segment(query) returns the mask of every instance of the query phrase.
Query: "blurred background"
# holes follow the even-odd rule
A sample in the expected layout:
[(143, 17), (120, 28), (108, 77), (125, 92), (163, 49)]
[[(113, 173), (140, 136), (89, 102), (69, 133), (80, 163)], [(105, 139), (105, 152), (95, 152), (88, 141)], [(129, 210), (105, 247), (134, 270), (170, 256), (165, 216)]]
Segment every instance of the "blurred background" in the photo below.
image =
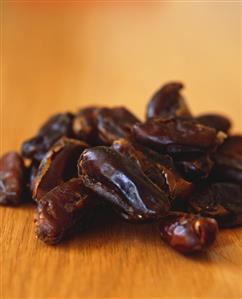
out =
[(160, 85), (171, 80), (179, 80), (185, 83), (186, 88), (183, 92), (195, 114), (210, 111), (216, 111), (227, 115), (233, 119), (235, 132), (241, 131), (241, 38), (241, 2), (171, 2), (167, 1), (158, 3), (140, 2), (67, 2), (3, 1), (1, 5), (2, 39), (2, 107), (1, 115), (3, 128), (3, 150), (17, 149), (23, 140), (33, 135), (39, 126), (51, 113), (69, 110), (74, 111), (78, 108), (88, 104), (109, 105), (125, 105), (140, 117), (143, 117), (147, 101)]

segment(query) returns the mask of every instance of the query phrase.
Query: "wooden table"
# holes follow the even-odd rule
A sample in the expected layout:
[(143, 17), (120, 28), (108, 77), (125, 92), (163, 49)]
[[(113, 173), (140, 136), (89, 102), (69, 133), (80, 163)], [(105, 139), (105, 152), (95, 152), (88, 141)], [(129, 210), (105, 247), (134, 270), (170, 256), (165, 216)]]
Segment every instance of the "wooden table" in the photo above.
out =
[[(2, 1), (1, 5), (2, 37), (1, 151), (19, 149), (21, 142), (35, 133), (40, 123), (52, 113), (59, 111), (74, 110), (80, 106), (92, 104), (107, 105), (126, 105), (142, 118), (147, 100), (160, 84), (169, 80), (179, 79), (187, 83), (186, 95), (195, 114), (210, 110), (228, 114), (234, 121), (234, 131), (241, 131), (241, 71), (239, 62), (241, 58), (240, 37), (241, 3), (172, 3), (166, 2), (149, 4), (144, 2), (136, 3), (63, 3), (24, 3), (20, 1)], [(27, 204), (17, 208), (1, 208), (1, 298), (241, 298), (241, 268), (242, 264), (241, 247), (241, 228), (221, 231), (215, 245), (209, 252), (191, 257), (184, 257), (164, 245), (160, 239), (155, 224), (138, 225), (125, 223), (110, 215), (100, 215), (91, 229), (56, 247), (48, 247), (35, 238), (33, 218), (34, 204)]]

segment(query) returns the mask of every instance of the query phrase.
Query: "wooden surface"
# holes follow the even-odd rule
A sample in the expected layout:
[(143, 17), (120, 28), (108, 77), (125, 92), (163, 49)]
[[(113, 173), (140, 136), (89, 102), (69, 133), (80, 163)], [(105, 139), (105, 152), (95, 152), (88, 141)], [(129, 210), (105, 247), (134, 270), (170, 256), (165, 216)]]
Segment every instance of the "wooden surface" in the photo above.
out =
[[(241, 131), (241, 3), (201, 3), (172, 3), (166, 2), (149, 4), (144, 2), (135, 4), (103, 3), (45, 3), (13, 1), (2, 1), (1, 6), (2, 37), (1, 58), (1, 151), (18, 149), (22, 141), (35, 133), (41, 122), (53, 112), (71, 110), (89, 104), (126, 105), (139, 116), (143, 116), (147, 100), (161, 83), (175, 79), (182, 80), (188, 86), (184, 92), (194, 112), (215, 111), (227, 114), (233, 119), (235, 131)], [(241, 251), (242, 239), (241, 228), (221, 232), (215, 245), (208, 253), (186, 258), (162, 244), (154, 224), (138, 225), (125, 223), (110, 215), (101, 215), (94, 220), (95, 225), (87, 231), (56, 247), (49, 247), (35, 239), (33, 222), (34, 206), (30, 204), (17, 208), (1, 208), (1, 298), (238, 298), (242, 298), (241, 279), (242, 256)]]

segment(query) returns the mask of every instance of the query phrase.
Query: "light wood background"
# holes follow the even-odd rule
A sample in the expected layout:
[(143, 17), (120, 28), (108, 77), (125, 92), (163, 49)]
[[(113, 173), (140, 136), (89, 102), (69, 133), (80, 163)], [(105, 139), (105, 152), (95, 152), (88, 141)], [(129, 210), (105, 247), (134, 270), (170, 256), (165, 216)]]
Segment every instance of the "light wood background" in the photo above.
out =
[[(235, 132), (241, 130), (241, 2), (168, 2), (153, 3), (143, 2), (105, 2), (29, 1), (1, 1), (1, 152), (18, 148), (23, 140), (33, 135), (39, 126), (50, 114), (58, 111), (75, 110), (79, 107), (90, 104), (111, 105), (126, 105), (139, 116), (143, 116), (146, 103), (153, 92), (164, 82), (175, 79), (183, 81), (188, 86), (184, 92), (194, 112), (217, 111), (228, 115), (233, 119)], [(111, 216), (101, 215), (96, 225), (88, 231), (57, 247), (49, 247), (35, 239), (33, 219), (34, 205), (26, 205), (19, 208), (1, 208), (1, 298), (195, 298), (242, 298), (242, 259), (241, 250), (242, 240), (240, 228), (222, 231), (213, 249), (207, 253), (193, 257), (185, 257), (166, 247), (160, 240), (155, 225), (137, 225), (125, 223)]]

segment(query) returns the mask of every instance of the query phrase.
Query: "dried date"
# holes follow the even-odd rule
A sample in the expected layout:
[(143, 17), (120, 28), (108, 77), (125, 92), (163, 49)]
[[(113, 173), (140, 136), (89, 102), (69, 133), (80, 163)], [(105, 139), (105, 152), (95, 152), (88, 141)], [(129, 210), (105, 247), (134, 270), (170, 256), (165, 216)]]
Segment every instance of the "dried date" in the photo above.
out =
[(212, 181), (216, 181), (231, 182), (242, 185), (242, 135), (234, 135), (227, 138), (222, 146), (218, 150), (214, 156), (215, 162), (215, 166), (212, 173), (210, 178)]
[(214, 163), (211, 159), (209, 155), (207, 154), (208, 155), (203, 155), (200, 157), (187, 159), (185, 160), (176, 160), (176, 165), (179, 169), (185, 178), (190, 181), (195, 181), (202, 180), (206, 179), (209, 175), (213, 167)]
[(113, 148), (120, 153), (133, 160), (140, 168), (150, 179), (153, 183), (155, 183), (158, 187), (166, 192), (168, 191), (166, 180), (165, 176), (160, 170), (149, 158), (149, 157), (144, 154), (141, 149), (137, 144), (132, 143), (126, 139), (119, 139), (115, 141), (114, 141), (112, 145), (112, 149)]
[(140, 122), (130, 111), (123, 107), (118, 107), (114, 108), (103, 108), (98, 110), (97, 117), (97, 122), (98, 136), (101, 144), (107, 145), (111, 145), (113, 141), (119, 138), (129, 138), (131, 134), (131, 130), (133, 125)]
[(22, 157), (16, 152), (9, 152), (5, 154), (0, 158), (0, 205), (18, 205), (24, 200), (23, 196), (24, 188), (26, 171)]
[(85, 187), (81, 178), (75, 178), (57, 186), (47, 193), (39, 200), (36, 212), (35, 221), (37, 237), (47, 244), (53, 245), (58, 243), (67, 237), (76, 230), (80, 229), (82, 224), (85, 220), (85, 218), (90, 211), (93, 205), (95, 205), (95, 195)]
[(227, 117), (217, 114), (203, 114), (195, 118), (197, 122), (206, 126), (212, 127), (218, 131), (222, 131), (226, 133), (230, 130), (231, 126), (231, 122)]
[(38, 172), (33, 183), (33, 198), (37, 201), (46, 193), (58, 185), (74, 177), (77, 177), (77, 162), (83, 150), (89, 146), (86, 143), (76, 140), (64, 137), (57, 142), (56, 142), (46, 155), (42, 161), (39, 167)]
[[(137, 124), (133, 126), (133, 136), (136, 141), (161, 153), (170, 153), (175, 154), (178, 152), (177, 156), (182, 155), (200, 154), (209, 150), (213, 150), (224, 141), (225, 135), (221, 132), (217, 133), (215, 129), (195, 123), (194, 121), (186, 119), (174, 118), (159, 118), (150, 119), (143, 124)], [(172, 151), (173, 146), (176, 149), (180, 147), (180, 154), (178, 150)]]
[(72, 124), (74, 115), (70, 113), (60, 113), (62, 114), (57, 114), (49, 118), (39, 130), (36, 136), (28, 140), (23, 143), (21, 148), (21, 152), (24, 158), (28, 158), (37, 162), (40, 162), (43, 158), (52, 145), (59, 139), (64, 136), (71, 137), (73, 136)]
[(173, 212), (166, 216), (161, 219), (159, 225), (161, 237), (167, 244), (176, 250), (184, 254), (193, 253), (199, 251), (208, 249), (214, 242), (216, 238), (218, 230), (218, 226), (216, 220), (209, 218), (202, 217), (198, 215), (189, 214), (180, 212), (178, 213)]
[(171, 199), (178, 197), (183, 198), (187, 196), (191, 192), (192, 188), (192, 184), (184, 180), (179, 174), (175, 168), (172, 158), (166, 155), (160, 155), (153, 151), (137, 144), (124, 139), (119, 139), (114, 142), (112, 146), (115, 150), (127, 156), (137, 163), (142, 170), (149, 178), (149, 179), (161, 189), (168, 193)]
[(80, 110), (74, 120), (73, 125), (73, 129), (77, 138), (87, 141), (90, 144), (94, 146), (97, 145), (111, 145), (114, 140), (124, 137), (127, 138), (130, 136), (132, 126), (136, 123), (140, 122), (130, 111), (123, 107), (108, 108), (104, 107), (100, 108), (96, 107), (88, 107)]
[(178, 82), (173, 82), (165, 85), (160, 88), (153, 96), (149, 102), (147, 107), (146, 118), (151, 118), (159, 116), (165, 117), (169, 116), (180, 117), (191, 117), (191, 113), (186, 103), (184, 97), (180, 93), (181, 89), (183, 88), (183, 84)]
[(135, 162), (109, 147), (101, 146), (85, 150), (81, 156), (79, 162), (79, 174), (82, 176), (86, 186), (94, 192), (103, 197), (106, 201), (112, 204), (121, 215), (123, 217), (130, 220), (141, 220), (156, 219), (168, 211), (170, 206), (167, 194), (157, 187), (141, 170)]
[(189, 209), (191, 212), (198, 213), (204, 216), (211, 217), (215, 218), (218, 222), (220, 227), (231, 227), (236, 226), (242, 224), (242, 188), (238, 185), (227, 183), (216, 183), (209, 186), (201, 187), (197, 187), (196, 191), (189, 197)]
[(219, 114), (203, 114), (194, 118), (182, 94), (183, 84), (178, 82), (171, 82), (161, 87), (153, 96), (147, 106), (146, 120), (143, 124), (137, 117), (124, 107), (113, 108), (90, 106), (79, 110), (76, 115), (67, 112), (56, 114), (48, 119), (38, 131), (34, 137), (24, 142), (21, 149), (23, 158), (15, 152), (8, 153), (0, 159), (0, 204), (17, 205), (31, 193), (37, 205), (35, 221), (37, 237), (47, 244), (57, 244), (74, 232), (84, 228), (91, 219), (95, 219), (95, 211), (101, 214), (99, 208), (112, 209), (124, 219), (142, 222), (149, 220), (158, 221), (161, 237), (170, 246), (184, 254), (205, 250), (212, 245), (217, 235), (218, 227), (232, 227), (242, 224), (242, 135), (230, 136), (231, 120)]
[(86, 141), (88, 144), (93, 145), (93, 146), (98, 145), (99, 141), (98, 139), (97, 120), (97, 114), (100, 108), (93, 106), (85, 108), (84, 108), (79, 111), (75, 117), (73, 123), (73, 130), (75, 135), (78, 139)]

